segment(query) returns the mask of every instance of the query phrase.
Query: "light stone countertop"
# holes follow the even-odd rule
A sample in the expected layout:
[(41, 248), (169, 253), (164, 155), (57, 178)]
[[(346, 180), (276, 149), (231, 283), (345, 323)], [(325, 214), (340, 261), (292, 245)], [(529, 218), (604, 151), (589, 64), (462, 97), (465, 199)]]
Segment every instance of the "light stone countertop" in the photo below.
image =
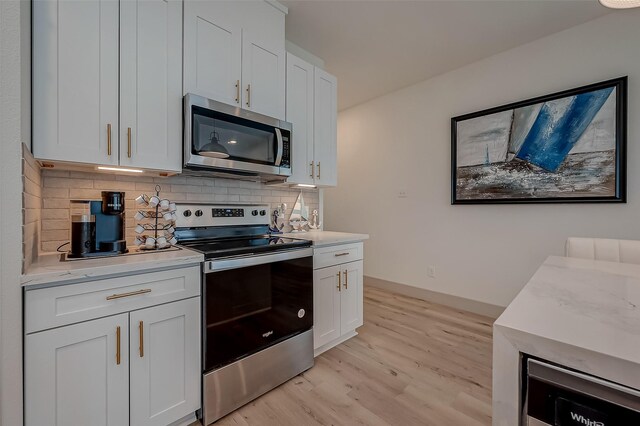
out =
[(60, 253), (48, 253), (40, 255), (37, 260), (21, 278), (21, 284), (26, 290), (57, 285), (70, 284), (95, 279), (100, 279), (139, 273), (154, 270), (169, 269), (198, 264), (204, 260), (203, 254), (183, 248), (179, 249), (170, 248), (166, 251), (150, 252), (138, 252), (132, 249), (130, 254), (111, 257), (65, 261), (60, 261)]
[(312, 241), (312, 247), (319, 247), (351, 243), (360, 242), (369, 239), (369, 234), (348, 233), (340, 232), (314, 230), (316, 231), (300, 232), (296, 232), (281, 234), (281, 236), (291, 238)]
[(548, 258), (494, 324), (493, 361), (493, 425), (511, 426), (519, 423), (520, 403), (520, 353), (528, 354), (636, 389), (640, 389), (640, 265), (551, 256)]

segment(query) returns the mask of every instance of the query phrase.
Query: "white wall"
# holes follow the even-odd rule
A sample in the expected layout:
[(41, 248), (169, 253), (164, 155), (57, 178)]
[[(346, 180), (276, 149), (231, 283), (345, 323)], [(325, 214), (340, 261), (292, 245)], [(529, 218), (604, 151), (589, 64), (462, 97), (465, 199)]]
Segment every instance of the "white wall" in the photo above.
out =
[(22, 351), (21, 290), (19, 281), (22, 255), (20, 248), (22, 223), (21, 141), (29, 142), (30, 113), (29, 106), (29, 74), (22, 71), (30, 69), (29, 61), (30, 5), (29, 1), (5, 0), (0, 2), (0, 426), (16, 426), (22, 424)]
[[(640, 10), (612, 14), (505, 52), (344, 111), (338, 116), (339, 188), (325, 190), (325, 229), (369, 233), (371, 238), (365, 245), (365, 275), (502, 306), (509, 303), (548, 255), (561, 255), (567, 236), (585, 236), (640, 239), (640, 149), (638, 145), (640, 132)], [(450, 205), (450, 117), (604, 80), (629, 74), (628, 177), (628, 204), (534, 205)], [(435, 279), (427, 276), (427, 265), (435, 266)], [(397, 197), (400, 191), (406, 192), (406, 198)]]

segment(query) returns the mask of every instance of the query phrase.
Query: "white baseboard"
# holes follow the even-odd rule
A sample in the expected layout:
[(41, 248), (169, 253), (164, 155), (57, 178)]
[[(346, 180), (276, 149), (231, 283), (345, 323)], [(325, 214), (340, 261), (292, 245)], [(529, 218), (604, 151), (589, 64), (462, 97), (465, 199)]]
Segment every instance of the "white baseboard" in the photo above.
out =
[(364, 276), (364, 285), (382, 289), (415, 298), (452, 307), (458, 309), (489, 317), (494, 319), (499, 317), (505, 308), (500, 306), (447, 294), (380, 279), (368, 276)]
[(358, 334), (355, 330), (345, 334), (334, 340), (314, 350), (314, 358), (318, 356), (324, 352), (342, 343), (351, 338), (356, 336)]

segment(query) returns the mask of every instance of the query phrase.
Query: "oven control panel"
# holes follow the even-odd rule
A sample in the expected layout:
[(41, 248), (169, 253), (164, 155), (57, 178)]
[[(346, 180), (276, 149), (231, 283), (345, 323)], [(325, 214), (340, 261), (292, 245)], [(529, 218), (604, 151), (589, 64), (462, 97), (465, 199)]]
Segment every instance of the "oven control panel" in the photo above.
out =
[(244, 217), (244, 208), (212, 208), (212, 217), (216, 218), (221, 217)]
[(185, 228), (238, 225), (270, 225), (270, 205), (235, 205), (195, 204), (177, 203), (177, 213), (176, 227)]

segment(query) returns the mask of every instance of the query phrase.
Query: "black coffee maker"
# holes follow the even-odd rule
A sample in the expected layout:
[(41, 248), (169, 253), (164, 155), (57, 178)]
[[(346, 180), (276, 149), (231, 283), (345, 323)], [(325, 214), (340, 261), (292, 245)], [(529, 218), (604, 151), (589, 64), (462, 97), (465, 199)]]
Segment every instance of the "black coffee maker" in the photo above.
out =
[(71, 234), (71, 250), (67, 256), (69, 258), (82, 258), (121, 254), (127, 253), (125, 234), (125, 192), (102, 191), (101, 196), (101, 201), (89, 201), (90, 214), (84, 215), (72, 215)]

